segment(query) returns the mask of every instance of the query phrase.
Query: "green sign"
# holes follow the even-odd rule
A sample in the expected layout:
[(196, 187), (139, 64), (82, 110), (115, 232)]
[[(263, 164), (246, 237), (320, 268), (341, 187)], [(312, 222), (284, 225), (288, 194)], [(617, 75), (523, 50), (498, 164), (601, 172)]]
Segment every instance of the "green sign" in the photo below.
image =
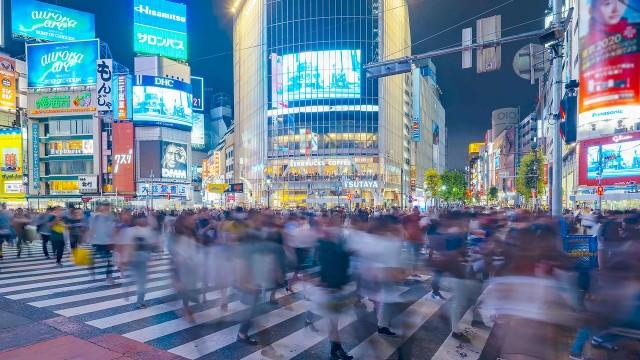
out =
[(68, 95), (64, 96), (44, 96), (36, 100), (35, 104), (37, 109), (54, 109), (69, 108), (71, 103), (71, 97)]
[(134, 25), (134, 49), (137, 53), (158, 55), (181, 60), (186, 60), (188, 56), (187, 51), (187, 34), (136, 23)]
[(53, 94), (29, 95), (29, 111), (31, 115), (37, 115), (44, 116), (54, 114), (76, 113), (95, 112), (96, 108), (95, 93), (88, 91), (82, 91), (78, 92), (68, 92)]

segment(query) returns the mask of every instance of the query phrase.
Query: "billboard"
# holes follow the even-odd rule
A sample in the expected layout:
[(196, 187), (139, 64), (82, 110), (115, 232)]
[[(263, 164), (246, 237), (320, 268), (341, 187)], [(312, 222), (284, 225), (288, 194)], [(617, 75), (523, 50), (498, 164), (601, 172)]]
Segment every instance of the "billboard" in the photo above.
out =
[(134, 51), (143, 54), (158, 55), (180, 60), (187, 60), (188, 56), (187, 49), (187, 28), (186, 5), (165, 0), (134, 0)]
[(73, 42), (57, 43), (27, 44), (26, 54), (28, 73), (28, 88), (34, 88), (91, 85), (95, 85), (97, 76), (96, 69), (96, 63), (99, 57), (99, 40), (86, 40)]
[(134, 161), (133, 157), (134, 139), (134, 128), (132, 122), (116, 122), (112, 124), (113, 129), (112, 168), (114, 190), (120, 193), (135, 193)]
[(95, 23), (93, 14), (54, 5), (33, 0), (14, 0), (12, 3), (12, 10), (11, 19), (13, 36), (48, 41), (70, 41), (91, 39), (95, 37)]
[[(159, 140), (137, 141), (136, 160), (136, 167), (139, 180), (140, 179), (157, 179), (161, 178), (161, 173), (160, 166), (162, 158), (161, 153), (161, 143)], [(141, 156), (140, 154), (144, 154), (144, 161), (140, 162)]]
[(113, 77), (113, 83), (112, 87), (113, 91), (114, 117), (115, 120), (131, 120), (133, 115), (132, 111), (133, 109), (133, 79), (131, 75), (123, 74), (118, 74)]
[(93, 91), (75, 91), (71, 92), (39, 93), (28, 94), (29, 111), (29, 115), (33, 117), (46, 117), (54, 115), (90, 114), (96, 112), (96, 93)]
[(192, 94), (192, 106), (193, 110), (198, 111), (204, 111), (204, 82), (202, 77), (195, 77), (191, 76)]
[(24, 197), (23, 185), (22, 154), (22, 132), (18, 129), (8, 129), (6, 130), (0, 130), (0, 198), (5, 197), (17, 198), (18, 197)]
[(133, 119), (137, 126), (145, 125), (190, 128), (193, 122), (193, 118), (191, 92), (191, 85), (174, 79), (141, 75), (134, 76), (133, 97)]
[(272, 81), (272, 103), (274, 108), (288, 107), (288, 102), (295, 101), (317, 99), (352, 98), (359, 98), (361, 93), (361, 50), (328, 50), (326, 51), (314, 51), (282, 55), (272, 54), (272, 67), (271, 71)]
[(198, 113), (193, 113), (193, 126), (191, 132), (191, 141), (193, 149), (204, 149), (205, 145), (205, 118), (204, 114)]
[(113, 65), (113, 59), (101, 59), (96, 62), (97, 76), (97, 84), (96, 88), (97, 94), (97, 111), (112, 111), (113, 107), (112, 75)]
[[(597, 136), (604, 132), (596, 127), (615, 123), (629, 118), (630, 122), (626, 126), (631, 127), (640, 117), (640, 48), (638, 44), (640, 25), (640, 0), (611, 1), (593, 0), (581, 0), (579, 29), (580, 47), (579, 126), (586, 127), (596, 126), (595, 132), (579, 131), (581, 138)], [(605, 131), (610, 134), (617, 129), (611, 128)]]
[(47, 155), (86, 155), (94, 153), (94, 140), (54, 140), (46, 143)]
[(640, 181), (640, 132), (630, 133), (583, 141), (580, 145), (579, 185), (595, 186), (599, 184), (599, 179), (601, 176), (601, 185), (607, 185), (626, 184)]
[(17, 78), (15, 69), (16, 65), (15, 60), (7, 57), (0, 56), (0, 108), (12, 109), (16, 109), (16, 82)]
[(188, 154), (186, 145), (167, 141), (162, 141), (162, 149), (161, 174), (163, 179), (187, 180), (188, 176)]

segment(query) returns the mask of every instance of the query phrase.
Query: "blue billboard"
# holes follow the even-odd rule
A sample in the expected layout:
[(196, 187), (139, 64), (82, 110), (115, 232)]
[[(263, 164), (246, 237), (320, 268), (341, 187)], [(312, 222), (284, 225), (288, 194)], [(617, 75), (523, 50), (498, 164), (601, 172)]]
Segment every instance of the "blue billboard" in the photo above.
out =
[(361, 50), (328, 50), (326, 51), (313, 51), (283, 55), (284, 56), (272, 55), (272, 101), (275, 107), (287, 107), (289, 101), (295, 101), (317, 99), (352, 98), (359, 98), (361, 93)]
[(26, 54), (28, 73), (28, 88), (34, 88), (89, 85), (95, 85), (97, 76), (96, 63), (99, 57), (99, 39), (57, 43), (27, 44)]
[(193, 110), (198, 111), (204, 111), (204, 82), (202, 77), (198, 77), (192, 76), (191, 78), (192, 92)]
[(168, 78), (140, 75), (134, 76), (133, 97), (133, 121), (136, 126), (164, 126), (190, 129), (193, 123), (192, 98), (192, 89), (190, 84)]
[(188, 59), (187, 46), (187, 26), (186, 5), (165, 0), (134, 0), (134, 51), (138, 53), (164, 56), (170, 58), (184, 60)]
[(91, 39), (95, 38), (95, 22), (93, 14), (32, 0), (14, 0), (12, 3), (12, 33), (14, 37), (24, 37), (24, 38), (50, 41), (69, 41)]

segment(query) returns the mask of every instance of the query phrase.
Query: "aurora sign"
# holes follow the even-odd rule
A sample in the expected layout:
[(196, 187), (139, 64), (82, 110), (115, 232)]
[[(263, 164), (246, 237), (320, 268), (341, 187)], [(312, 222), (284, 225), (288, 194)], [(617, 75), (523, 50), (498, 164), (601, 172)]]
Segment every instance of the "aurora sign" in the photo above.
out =
[(69, 41), (91, 39), (95, 37), (95, 22), (93, 14), (66, 8), (33, 0), (14, 0), (12, 3), (12, 33), (14, 37), (21, 37), (49, 41)]
[(67, 86), (90, 85), (96, 84), (96, 62), (99, 56), (99, 40), (86, 40), (80, 41), (60, 43), (27, 44), (28, 88), (58, 87)]

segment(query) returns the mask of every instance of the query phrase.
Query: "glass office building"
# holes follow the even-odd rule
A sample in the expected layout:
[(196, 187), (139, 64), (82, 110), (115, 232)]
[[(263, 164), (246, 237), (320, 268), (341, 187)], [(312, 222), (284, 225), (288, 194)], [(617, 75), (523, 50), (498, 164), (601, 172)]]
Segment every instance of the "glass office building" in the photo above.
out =
[(236, 6), (234, 29), (234, 61), (236, 142), (237, 148), (235, 177), (246, 184), (244, 200), (248, 205), (267, 204), (276, 207), (307, 206), (311, 207), (399, 205), (408, 192), (411, 146), (409, 132), (411, 105), (410, 75), (401, 75), (379, 80), (367, 79), (362, 66), (371, 62), (408, 55), (411, 51), (407, 5), (405, 0), (240, 0)]

